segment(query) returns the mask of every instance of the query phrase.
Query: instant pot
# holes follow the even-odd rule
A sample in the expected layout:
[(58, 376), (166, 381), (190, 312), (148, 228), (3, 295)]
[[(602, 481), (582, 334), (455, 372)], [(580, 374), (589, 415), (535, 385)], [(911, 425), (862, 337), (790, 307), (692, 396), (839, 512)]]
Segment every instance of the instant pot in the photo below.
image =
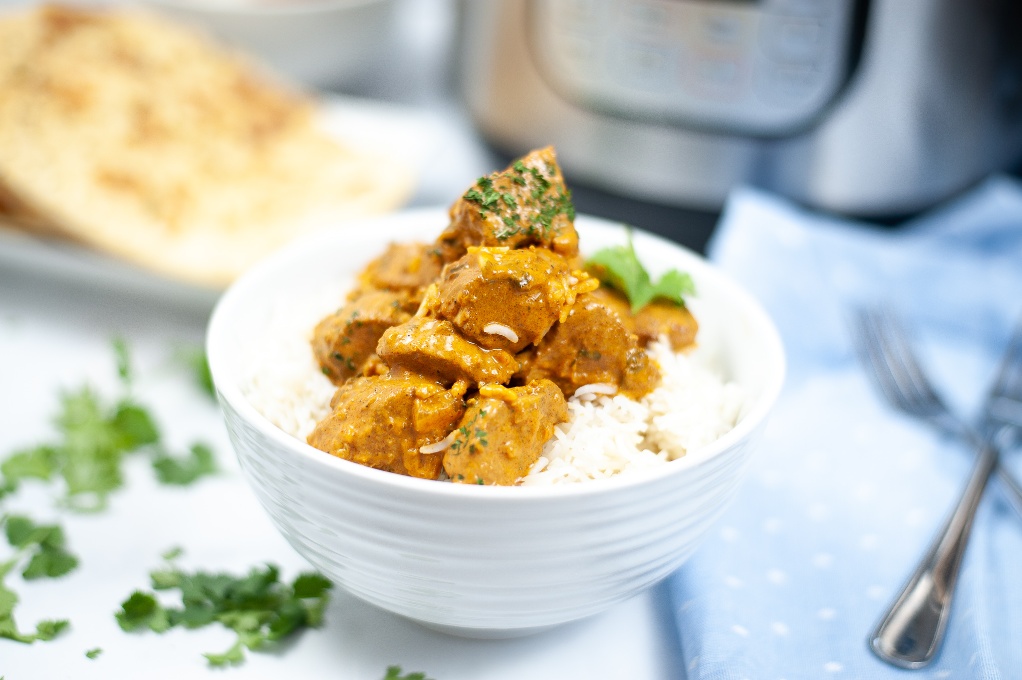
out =
[(1022, 4), (1016, 0), (495, 0), (460, 4), (460, 85), (472, 119), (493, 146), (510, 155), (553, 143), (571, 180), (657, 204), (716, 210), (735, 184), (757, 185), (821, 209), (869, 217), (912, 214), (963, 190), (991, 172), (1011, 166), (1022, 157)]

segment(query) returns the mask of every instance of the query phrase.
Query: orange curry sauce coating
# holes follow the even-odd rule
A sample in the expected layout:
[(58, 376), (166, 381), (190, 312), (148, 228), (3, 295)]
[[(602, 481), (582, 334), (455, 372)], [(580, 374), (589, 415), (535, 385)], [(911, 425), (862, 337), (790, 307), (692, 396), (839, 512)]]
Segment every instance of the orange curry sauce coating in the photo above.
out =
[(457, 483), (513, 485), (528, 472), (558, 423), (568, 419), (566, 401), (580, 386), (602, 382), (633, 398), (644, 396), (660, 382), (659, 366), (644, 351), (644, 343), (665, 333), (677, 349), (695, 339), (695, 321), (684, 307), (666, 306), (652, 313), (632, 315), (625, 301), (582, 270), (572, 203), (552, 147), (531, 152), (505, 169), (480, 179), (450, 207), (450, 223), (433, 243), (393, 244), (363, 271), (346, 305), (317, 325), (311, 342), (323, 372), (339, 387), (331, 403), (332, 412), (317, 425), (307, 442), (327, 453), (374, 468), (429, 479), (446, 476)]

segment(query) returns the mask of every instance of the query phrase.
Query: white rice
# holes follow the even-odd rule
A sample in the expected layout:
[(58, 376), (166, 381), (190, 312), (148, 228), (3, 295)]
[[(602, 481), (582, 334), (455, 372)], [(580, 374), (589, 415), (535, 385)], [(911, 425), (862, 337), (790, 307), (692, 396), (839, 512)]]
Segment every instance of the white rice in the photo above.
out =
[[(595, 384), (580, 387), (568, 401), (569, 421), (558, 426), (522, 485), (550, 485), (604, 478), (663, 464), (686, 455), (688, 451), (713, 442), (732, 428), (738, 420), (745, 396), (741, 386), (725, 380), (710, 364), (710, 353), (699, 347), (686, 353), (673, 353), (665, 340), (651, 344), (649, 352), (659, 362), (663, 378), (659, 387), (638, 402), (613, 393), (613, 386)], [(331, 291), (301, 306), (281, 301), (268, 315), (271, 320), (259, 342), (251, 342), (250, 353), (245, 359), (246, 375), (240, 388), (253, 406), (278, 427), (304, 442), (319, 421), (330, 413), (329, 402), (336, 388), (320, 371), (308, 342), (316, 323), (343, 303), (343, 292)]]
[(243, 368), (240, 389), (254, 408), (280, 429), (304, 441), (318, 422), (330, 414), (329, 401), (337, 389), (322, 372), (314, 356), (310, 343), (312, 331), (320, 320), (344, 304), (344, 293), (339, 290), (326, 290), (321, 296), (307, 299), (301, 305), (277, 299), (267, 311), (264, 332), (247, 339), (245, 345), (246, 354), (241, 358)]
[(513, 343), (518, 342), (518, 335), (509, 327), (505, 325), (497, 323), (490, 323), (483, 327), (483, 333), (501, 335)]
[(540, 457), (523, 480), (522, 485), (545, 485), (576, 482), (607, 477), (663, 464), (684, 456), (690, 450), (711, 443), (730, 430), (737, 422), (744, 400), (743, 390), (736, 383), (724, 381), (708, 364), (708, 354), (699, 347), (687, 353), (674, 353), (666, 341), (651, 343), (649, 352), (660, 364), (662, 375), (661, 385), (637, 402), (621, 395), (607, 396), (603, 385), (582, 386), (568, 401), (569, 421), (556, 426), (554, 436), (546, 445)]

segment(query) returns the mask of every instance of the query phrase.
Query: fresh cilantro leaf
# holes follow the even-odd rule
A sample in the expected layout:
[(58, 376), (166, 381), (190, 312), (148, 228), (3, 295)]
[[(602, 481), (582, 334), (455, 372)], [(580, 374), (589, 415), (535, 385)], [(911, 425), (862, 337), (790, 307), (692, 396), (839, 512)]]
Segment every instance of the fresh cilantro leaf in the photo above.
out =
[(64, 534), (60, 526), (38, 524), (29, 518), (21, 515), (9, 515), (0, 518), (7, 541), (16, 550), (15, 557), (0, 564), (0, 637), (23, 643), (52, 640), (70, 624), (65, 620), (45, 620), (38, 622), (35, 633), (25, 633), (19, 629), (14, 617), (14, 611), (19, 599), (16, 593), (5, 585), (4, 580), (9, 573), (20, 565), (25, 565), (22, 574), (26, 580), (62, 576), (77, 567), (78, 559), (66, 550)]
[[(18, 596), (0, 582), (0, 638), (8, 639), (14, 641), (28, 644), (38, 641), (50, 641), (69, 626), (69, 622), (65, 620), (45, 620), (38, 622), (35, 633), (24, 633), (20, 631), (14, 618), (14, 610), (18, 602)], [(8, 570), (13, 563), (9, 563), (6, 570)]]
[(65, 549), (65, 538), (62, 528), (58, 525), (41, 525), (24, 516), (9, 516), (4, 519), (4, 528), (8, 542), (21, 552), (16, 561), (25, 554), (30, 558), (22, 574), (27, 581), (45, 577), (54, 578), (65, 575), (78, 566), (78, 558)]
[(102, 654), (103, 651), (102, 648), (96, 647), (85, 652), (85, 656), (90, 659), (93, 660)]
[(17, 594), (0, 583), (0, 620), (9, 619), (12, 615), (18, 600)]
[(312, 572), (300, 574), (294, 581), (292, 586), (295, 598), (321, 598), (332, 586), (331, 582), (320, 574)]
[(86, 386), (77, 392), (62, 395), (62, 410), (57, 419), (58, 427), (63, 435), (63, 441), (56, 445), (58, 467), (66, 485), (66, 504), (71, 508), (84, 511), (95, 511), (105, 507), (108, 494), (120, 488), (123, 483), (121, 464), (124, 455), (141, 442), (152, 439), (146, 416), (142, 416), (138, 407), (126, 404), (111, 408), (103, 404), (98, 395)]
[[(153, 594), (135, 592), (122, 605), (122, 611), (117, 614), (118, 620), (124, 630), (152, 629), (159, 632), (178, 625), (187, 628), (197, 628), (217, 622), (236, 633), (235, 643), (224, 652), (204, 654), (211, 666), (235, 665), (244, 662), (244, 650), (259, 650), (306, 627), (317, 627), (321, 625), (331, 583), (321, 575), (309, 573), (299, 575), (290, 585), (280, 580), (278, 567), (267, 565), (240, 577), (222, 573), (185, 573), (173, 567), (153, 571), (150, 575), (153, 588), (161, 591), (180, 590), (181, 607), (161, 607)], [(153, 617), (160, 617), (158, 626), (152, 626)]]
[(689, 274), (672, 269), (664, 273), (661, 277), (652, 287), (651, 299), (662, 299), (674, 302), (680, 305), (684, 305), (684, 297), (695, 293), (695, 286)]
[(178, 349), (175, 355), (178, 362), (192, 373), (196, 385), (206, 394), (214, 400), (216, 399), (216, 392), (210, 369), (207, 355), (202, 347), (186, 347)]
[(217, 472), (214, 455), (210, 447), (201, 443), (196, 443), (191, 446), (188, 457), (178, 458), (159, 452), (151, 461), (158, 480), (163, 484), (174, 485), (189, 485), (201, 477), (213, 474)]
[(4, 478), (0, 478), (0, 500), (17, 490), (17, 483), (12, 480)]
[(162, 559), (169, 562), (179, 557), (184, 554), (184, 549), (179, 546), (174, 546), (162, 554), (161, 555)]
[(51, 641), (70, 626), (70, 621), (63, 619), (59, 620), (46, 620), (40, 621), (37, 625), (37, 631), (35, 636), (37, 640), (46, 641)]
[(41, 546), (38, 552), (33, 555), (22, 574), (27, 581), (46, 577), (53, 578), (65, 575), (76, 568), (79, 562), (77, 557), (61, 547), (53, 548)]
[(155, 570), (150, 573), (151, 583), (154, 590), (165, 590), (181, 587), (182, 573), (175, 569), (167, 569), (165, 570)]
[(7, 483), (14, 487), (23, 479), (32, 478), (46, 481), (51, 479), (56, 469), (58, 452), (54, 447), (44, 445), (33, 448), (16, 452), (5, 459), (0, 465), (0, 472)]
[(15, 548), (25, 548), (44, 539), (49, 532), (49, 528), (36, 525), (30, 518), (18, 515), (11, 515), (4, 518), (4, 530), (8, 543)]
[(628, 299), (633, 313), (637, 312), (655, 299), (664, 299), (681, 306), (685, 304), (684, 297), (695, 294), (695, 287), (690, 275), (676, 270), (667, 271), (655, 284), (651, 280), (649, 274), (637, 257), (629, 232), (627, 245), (607, 248), (600, 250), (587, 260), (587, 266), (602, 282), (625, 294)]
[(164, 632), (170, 628), (170, 624), (167, 612), (154, 596), (140, 591), (135, 591), (121, 605), (121, 610), (114, 615), (122, 629), (128, 632), (147, 629), (160, 633)]
[(117, 432), (119, 439), (117, 443), (125, 452), (130, 451), (159, 441), (160, 435), (157, 427), (151, 415), (144, 407), (129, 401), (122, 401), (117, 406), (110, 425)]
[(221, 654), (211, 653), (204, 653), (203, 655), (212, 667), (223, 667), (231, 665), (240, 665), (244, 660), (244, 645), (240, 637), (226, 652)]
[(389, 666), (387, 669), (386, 674), (382, 680), (432, 680), (422, 672), (411, 672), (407, 674), (402, 674), (402, 670), (400, 666)]
[(130, 354), (127, 343), (123, 338), (117, 337), (112, 340), (112, 346), (114, 351), (118, 375), (125, 386), (129, 386), (131, 384), (133, 377)]

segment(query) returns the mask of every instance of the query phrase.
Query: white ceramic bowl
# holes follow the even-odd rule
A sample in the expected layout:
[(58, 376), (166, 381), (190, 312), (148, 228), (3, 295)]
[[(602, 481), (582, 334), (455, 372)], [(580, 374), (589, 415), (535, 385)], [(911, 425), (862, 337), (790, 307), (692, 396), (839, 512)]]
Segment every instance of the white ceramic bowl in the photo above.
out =
[[(228, 428), (244, 472), (271, 519), (295, 549), (347, 591), (375, 605), (434, 628), (474, 637), (515, 636), (589, 616), (635, 595), (669, 575), (689, 557), (737, 491), (750, 454), (782, 387), (785, 359), (775, 326), (752, 297), (698, 255), (650, 234), (634, 232), (634, 247), (651, 272), (674, 267), (690, 272), (700, 293), (690, 306), (701, 322), (701, 343), (716, 348), (725, 371), (748, 391), (748, 406), (736, 427), (716, 442), (662, 467), (616, 478), (556, 487), (478, 487), (410, 478), (365, 467), (327, 455), (277, 429), (253, 408), (240, 389), (248, 345), (265, 336), (273, 299), (298, 300), (355, 274), (390, 241), (432, 240), (447, 223), (445, 210), (410, 211), (299, 240), (242, 276), (217, 303), (208, 332), (208, 356)], [(576, 222), (584, 252), (625, 242), (623, 226), (581, 215)]]
[(253, 56), (273, 70), (305, 86), (328, 88), (345, 85), (362, 73), (385, 48), (393, 20), (394, 0), (247, 0), (145, 0), (157, 11), (199, 28), (225, 43)]

